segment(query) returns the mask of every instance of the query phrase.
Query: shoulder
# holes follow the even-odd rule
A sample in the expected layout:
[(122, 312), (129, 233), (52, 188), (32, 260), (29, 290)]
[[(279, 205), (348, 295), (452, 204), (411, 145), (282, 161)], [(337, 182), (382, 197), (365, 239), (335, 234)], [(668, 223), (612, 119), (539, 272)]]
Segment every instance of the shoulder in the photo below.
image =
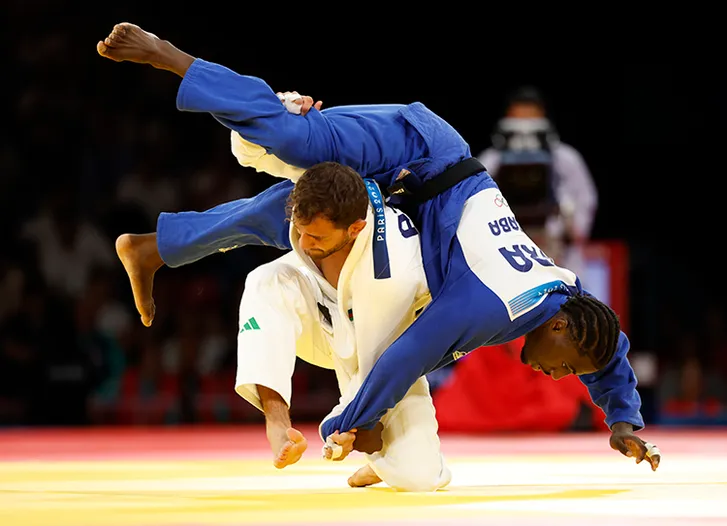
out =
[(576, 148), (569, 144), (560, 142), (553, 149), (554, 160), (569, 164), (583, 162), (583, 156)]

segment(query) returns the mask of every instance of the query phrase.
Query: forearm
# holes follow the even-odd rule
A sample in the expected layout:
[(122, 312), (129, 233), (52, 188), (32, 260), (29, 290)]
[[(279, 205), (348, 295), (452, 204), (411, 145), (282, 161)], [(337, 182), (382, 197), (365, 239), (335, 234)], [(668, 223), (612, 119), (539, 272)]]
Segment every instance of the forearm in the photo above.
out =
[(634, 372), (627, 359), (627, 354), (629, 347), (629, 342), (625, 334), (621, 333), (618, 350), (607, 367), (595, 374), (579, 376), (579, 379), (588, 387), (590, 395), (594, 403), (602, 409), (606, 415), (606, 423), (610, 428), (618, 423), (631, 425), (637, 431), (645, 426), (640, 412), (641, 404), (641, 398), (636, 388), (637, 382)]
[(611, 431), (614, 433), (633, 433), (635, 427), (631, 423), (625, 422), (615, 422), (611, 427)]
[[(346, 406), (340, 414), (325, 421), (320, 425), (321, 437), (324, 439), (336, 430), (343, 432), (353, 429), (371, 429), (385, 415), (388, 410), (396, 406), (419, 378), (435, 369), (445, 356), (462, 343), (463, 325), (467, 325), (468, 321), (464, 316), (453, 317), (451, 313), (458, 312), (455, 305), (461, 296), (458, 289), (452, 294), (442, 294), (429, 305), (415, 322), (395, 341), (383, 352), (367, 375), (355, 396)], [(451, 323), (446, 330), (442, 330), (442, 320)], [(461, 279), (462, 286), (467, 287), (468, 283)]]
[(370, 430), (361, 429), (356, 433), (356, 437), (353, 445), (353, 449), (364, 453), (371, 454), (381, 450), (383, 446), (382, 434), (383, 430), (383, 424), (379, 421), (374, 428)]

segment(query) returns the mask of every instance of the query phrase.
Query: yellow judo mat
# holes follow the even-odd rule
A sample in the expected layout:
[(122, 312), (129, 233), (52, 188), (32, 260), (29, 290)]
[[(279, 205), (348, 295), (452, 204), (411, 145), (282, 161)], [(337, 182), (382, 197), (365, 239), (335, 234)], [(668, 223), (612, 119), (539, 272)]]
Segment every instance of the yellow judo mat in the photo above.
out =
[(160, 526), (283, 524), (307, 525), (398, 524), (560, 524), (660, 524), (727, 524), (727, 434), (664, 434), (653, 437), (665, 456), (657, 473), (609, 450), (604, 436), (492, 437), (443, 437), (443, 448), (453, 473), (452, 485), (435, 493), (399, 493), (381, 484), (365, 489), (349, 489), (345, 479), (363, 463), (363, 457), (355, 454), (342, 462), (328, 462), (319, 458), (320, 447), (312, 444), (301, 463), (276, 471), (260, 439), (248, 440), (227, 430), (223, 439), (207, 434), (195, 439), (192, 431), (183, 436), (167, 431), (154, 438), (152, 430), (134, 439), (134, 434), (120, 435), (77, 431), (54, 442), (51, 431), (40, 439), (35, 434), (23, 442), (23, 432), (0, 436), (0, 526), (30, 525), (47, 526)]

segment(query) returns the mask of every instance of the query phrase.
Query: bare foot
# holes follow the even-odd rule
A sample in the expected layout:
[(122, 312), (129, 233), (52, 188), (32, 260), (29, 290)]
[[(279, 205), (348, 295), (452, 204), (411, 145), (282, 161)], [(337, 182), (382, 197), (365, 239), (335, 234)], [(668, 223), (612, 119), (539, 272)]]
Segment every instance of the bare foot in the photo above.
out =
[(281, 437), (280, 444), (270, 443), (274, 450), (278, 451), (273, 463), (276, 468), (280, 469), (298, 462), (307, 448), (307, 441), (303, 435), (297, 430), (293, 428), (288, 428), (284, 438)]
[(154, 277), (156, 271), (164, 265), (157, 248), (155, 232), (151, 234), (124, 234), (118, 237), (115, 245), (117, 254), (123, 265), (129, 278), (136, 307), (141, 316), (142, 324), (148, 327), (152, 324), (155, 313), (155, 306), (152, 294)]
[(139, 26), (128, 23), (122, 23), (114, 26), (113, 30), (104, 40), (97, 43), (97, 50), (100, 55), (118, 62), (128, 61), (145, 64), (150, 64), (158, 60), (160, 39), (151, 33), (142, 30)]
[(127, 61), (143, 64), (149, 64), (156, 68), (171, 71), (183, 77), (195, 58), (173, 46), (170, 42), (160, 39), (155, 35), (142, 29), (136, 25), (128, 23), (122, 23), (114, 26), (113, 30), (104, 40), (97, 43), (97, 52), (102, 56), (118, 62)]
[(348, 480), (349, 487), (364, 487), (382, 482), (382, 480), (373, 470), (369, 464), (361, 468), (352, 475)]

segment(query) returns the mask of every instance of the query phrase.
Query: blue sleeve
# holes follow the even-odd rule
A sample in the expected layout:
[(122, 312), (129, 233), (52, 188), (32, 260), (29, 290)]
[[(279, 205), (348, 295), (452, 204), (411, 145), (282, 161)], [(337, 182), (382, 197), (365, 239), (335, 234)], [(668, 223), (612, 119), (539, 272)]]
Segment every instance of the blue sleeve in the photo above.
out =
[(593, 402), (601, 408), (606, 414), (605, 422), (609, 427), (618, 422), (626, 422), (632, 424), (635, 430), (644, 428), (644, 422), (640, 412), (641, 406), (641, 399), (637, 389), (637, 379), (627, 357), (630, 344), (626, 335), (621, 331), (617, 351), (608, 365), (597, 373), (579, 376), (580, 380), (588, 389)]
[(223, 125), (237, 132), (248, 141), (259, 145), (288, 164), (304, 168), (326, 161), (334, 161), (349, 166), (365, 176), (389, 171), (407, 162), (425, 157), (427, 149), (424, 140), (400, 113), (404, 105), (374, 105), (334, 107), (320, 112), (312, 108), (305, 117), (289, 113), (268, 84), (256, 77), (241, 75), (221, 65), (196, 59), (187, 72), (180, 85), (177, 96), (177, 108), (181, 111), (210, 113)]
[[(411, 326), (385, 350), (371, 369), (354, 398), (344, 409), (342, 413), (323, 422), (321, 426), (321, 436), (323, 440), (335, 431), (347, 431), (351, 429), (371, 429), (392, 408), (403, 398), (418, 378), (435, 370), (450, 359), (455, 351), (468, 352), (478, 347), (502, 326), (502, 317), (507, 315), (500, 301), (486, 296), (494, 294), (481, 284), (476, 276), (470, 272), (433, 300)], [(467, 313), (463, 312), (463, 298), (470, 298)], [(496, 310), (487, 306), (496, 306)], [(472, 321), (476, 318), (479, 323)]]

